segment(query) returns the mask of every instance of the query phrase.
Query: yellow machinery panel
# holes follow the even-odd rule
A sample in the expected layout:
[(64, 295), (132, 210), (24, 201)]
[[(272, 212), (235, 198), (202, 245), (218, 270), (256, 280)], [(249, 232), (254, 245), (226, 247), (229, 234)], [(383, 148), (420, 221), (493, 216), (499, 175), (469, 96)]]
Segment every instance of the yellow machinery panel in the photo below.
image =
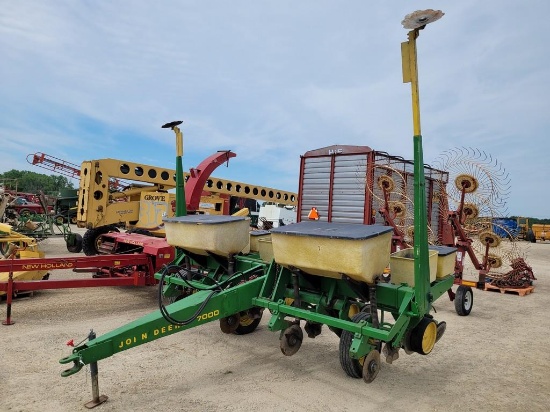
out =
[(533, 232), (535, 240), (540, 240), (544, 241), (546, 240), (550, 240), (550, 225), (544, 224), (533, 224), (531, 228)]
[[(175, 188), (175, 170), (114, 159), (101, 159), (82, 162), (77, 215), (78, 226), (90, 229), (98, 227), (119, 224), (133, 226), (140, 222), (141, 227), (150, 227), (151, 222), (159, 223), (159, 217), (165, 212), (171, 217), (171, 208), (163, 204), (160, 212), (152, 211), (148, 205), (147, 210), (142, 213), (139, 206), (145, 198), (144, 193), (150, 192), (151, 196), (159, 196), (163, 193), (168, 194), (168, 190)], [(223, 214), (223, 204), (231, 196), (276, 202), (291, 205), (297, 205), (297, 197), (296, 193), (212, 177), (205, 182), (204, 190), (211, 195), (202, 197), (199, 211), (209, 214)], [(189, 174), (184, 172), (185, 179), (189, 179)]]

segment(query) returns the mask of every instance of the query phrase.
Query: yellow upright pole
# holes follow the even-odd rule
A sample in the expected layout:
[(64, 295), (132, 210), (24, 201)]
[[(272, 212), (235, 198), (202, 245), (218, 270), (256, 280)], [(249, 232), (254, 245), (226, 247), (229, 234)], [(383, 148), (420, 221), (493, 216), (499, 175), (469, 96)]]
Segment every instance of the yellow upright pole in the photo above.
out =
[(440, 18), (444, 14), (440, 11), (427, 10), (413, 13), (405, 17), (403, 24), (405, 28), (411, 29), (408, 34), (408, 41), (401, 44), (403, 72), (403, 83), (411, 82), (413, 124), (414, 166), (414, 272), (416, 301), (420, 317), (428, 313), (431, 307), (432, 297), (430, 293), (430, 273), (428, 251), (426, 185), (425, 181), (420, 116), (416, 39), (419, 35), (419, 30), (424, 29), (425, 25)]

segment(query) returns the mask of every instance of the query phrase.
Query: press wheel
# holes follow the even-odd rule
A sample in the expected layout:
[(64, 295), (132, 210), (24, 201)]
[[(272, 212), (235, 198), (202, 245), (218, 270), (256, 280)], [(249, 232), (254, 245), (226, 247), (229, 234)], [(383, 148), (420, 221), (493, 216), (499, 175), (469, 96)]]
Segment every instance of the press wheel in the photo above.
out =
[(410, 339), (410, 346), (413, 351), (423, 355), (429, 354), (432, 350), (436, 342), (437, 338), (437, 323), (432, 319), (425, 316), (411, 332)]
[(280, 348), (282, 352), (285, 356), (292, 356), (298, 351), (301, 346), (303, 338), (303, 333), (301, 328), (298, 324), (294, 324), (285, 330), (282, 335), (280, 339)]
[(363, 376), (363, 380), (367, 383), (371, 383), (375, 379), (378, 374), (380, 370), (380, 352), (377, 350), (371, 350), (364, 359), (362, 372)]

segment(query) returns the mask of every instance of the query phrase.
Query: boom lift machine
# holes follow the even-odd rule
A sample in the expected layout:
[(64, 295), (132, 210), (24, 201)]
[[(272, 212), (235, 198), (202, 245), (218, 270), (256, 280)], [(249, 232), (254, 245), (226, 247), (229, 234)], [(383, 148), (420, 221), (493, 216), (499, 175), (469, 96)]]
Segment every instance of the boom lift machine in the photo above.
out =
[[(77, 213), (77, 225), (88, 229), (83, 238), (83, 250), (88, 255), (99, 253), (100, 236), (121, 226), (135, 231), (164, 237), (163, 217), (173, 217), (175, 210), (175, 195), (167, 191), (176, 187), (174, 179), (175, 170), (140, 164), (114, 159), (102, 159), (82, 162)], [(186, 182), (187, 200), (186, 208), (191, 212), (220, 215), (229, 215), (230, 197), (273, 201), (284, 204), (295, 205), (297, 200), (295, 193), (283, 191), (277, 189), (211, 177), (210, 174), (219, 166), (227, 162), (237, 155), (230, 151), (219, 151), (206, 159), (198, 166), (183, 174)], [(138, 182), (122, 188), (116, 188), (110, 183), (121, 179), (125, 181)]]
[[(407, 42), (402, 43), (404, 82), (411, 82), (414, 134), (414, 219), (415, 238), (411, 272), (408, 281), (394, 284), (383, 281), (381, 276), (390, 256), (392, 228), (387, 226), (311, 221), (306, 221), (274, 229), (272, 233), (273, 259), (264, 259), (256, 253), (243, 253), (249, 242), (248, 218), (235, 216), (186, 215), (181, 168), (181, 133), (176, 122), (166, 124), (176, 132), (177, 152), (177, 204), (176, 217), (164, 218), (167, 241), (178, 249), (178, 256), (172, 263), (155, 275), (159, 281), (159, 310), (99, 337), (92, 331), (88, 337), (88, 342), (77, 345), (70, 355), (60, 360), (61, 364), (73, 364), (61, 374), (68, 377), (77, 372), (85, 365), (91, 364), (93, 400), (86, 406), (93, 407), (108, 399), (99, 395), (97, 361), (150, 341), (212, 321), (218, 321), (223, 333), (248, 334), (256, 329), (266, 308), (271, 314), (267, 328), (280, 333), (280, 349), (285, 356), (295, 355), (301, 345), (305, 333), (312, 338), (320, 334), (324, 324), (340, 336), (340, 363), (346, 374), (369, 383), (375, 379), (380, 369), (380, 353), (390, 363), (397, 359), (402, 348), (408, 353), (429, 354), (445, 330), (445, 321), (436, 321), (430, 313), (433, 302), (453, 286), (453, 273), (440, 275), (431, 283), (428, 255), (425, 182), (416, 67), (416, 40), (420, 30), (443, 15), (440, 11), (428, 10), (409, 14), (402, 23), (409, 30)], [(164, 298), (175, 297), (175, 302), (165, 307)]]
[[(38, 152), (27, 156), (27, 162), (69, 177), (79, 179), (78, 199), (75, 216), (70, 218), (80, 227), (88, 229), (82, 240), (82, 247), (85, 255), (94, 255), (101, 252), (101, 236), (109, 232), (116, 232), (120, 226), (132, 232), (164, 237), (162, 218), (174, 216), (175, 208), (175, 194), (167, 192), (176, 187), (175, 179), (176, 170), (115, 159), (103, 159), (84, 161), (79, 169), (76, 164), (42, 153)], [(297, 194), (273, 188), (212, 177), (211, 173), (218, 167), (237, 155), (230, 151), (218, 151), (184, 174), (188, 194), (186, 207), (190, 212), (219, 215), (227, 215), (231, 213), (232, 200), (261, 200), (294, 207), (297, 203)]]

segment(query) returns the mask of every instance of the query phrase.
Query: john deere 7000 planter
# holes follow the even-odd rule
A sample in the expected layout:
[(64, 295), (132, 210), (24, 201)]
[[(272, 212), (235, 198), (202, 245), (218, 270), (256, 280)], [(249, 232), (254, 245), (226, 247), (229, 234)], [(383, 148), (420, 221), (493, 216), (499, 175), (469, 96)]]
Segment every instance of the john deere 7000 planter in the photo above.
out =
[[(250, 235), (248, 217), (238, 216), (186, 215), (185, 208), (177, 208), (176, 217), (165, 219), (167, 241), (178, 249), (178, 257), (155, 276), (159, 281), (159, 310), (100, 337), (91, 336), (88, 342), (74, 348), (72, 354), (60, 360), (64, 364), (73, 364), (61, 374), (67, 377), (79, 371), (84, 365), (91, 364), (94, 404), (102, 401), (97, 392), (97, 361), (159, 338), (216, 320), (224, 333), (248, 334), (254, 331), (265, 313), (270, 313), (268, 330), (279, 331), (280, 349), (285, 356), (294, 355), (300, 348), (305, 331), (309, 338), (321, 334), (323, 324), (340, 337), (340, 364), (347, 375), (372, 383), (380, 370), (380, 353), (389, 363), (398, 358), (400, 349), (425, 355), (429, 354), (445, 329), (445, 322), (437, 322), (430, 313), (434, 301), (452, 287), (454, 278), (452, 273), (440, 277), (431, 283), (428, 256), (426, 197), (419, 109), (416, 63), (416, 37), (426, 24), (439, 18), (443, 13), (428, 10), (409, 15), (403, 22), (405, 27), (411, 30), (402, 46), (404, 81), (412, 84), (414, 137), (414, 197), (415, 237), (410, 280), (397, 284), (389, 283), (382, 275), (390, 260), (391, 230), (388, 226), (307, 221), (274, 229), (271, 234), (272, 257), (258, 252), (259, 243)], [(181, 179), (182, 136), (178, 126), (180, 121), (164, 125), (175, 130), (177, 149), (177, 179)], [(177, 181), (177, 205), (185, 205), (183, 181)], [(172, 297), (173, 303), (165, 306), (166, 297)]]

